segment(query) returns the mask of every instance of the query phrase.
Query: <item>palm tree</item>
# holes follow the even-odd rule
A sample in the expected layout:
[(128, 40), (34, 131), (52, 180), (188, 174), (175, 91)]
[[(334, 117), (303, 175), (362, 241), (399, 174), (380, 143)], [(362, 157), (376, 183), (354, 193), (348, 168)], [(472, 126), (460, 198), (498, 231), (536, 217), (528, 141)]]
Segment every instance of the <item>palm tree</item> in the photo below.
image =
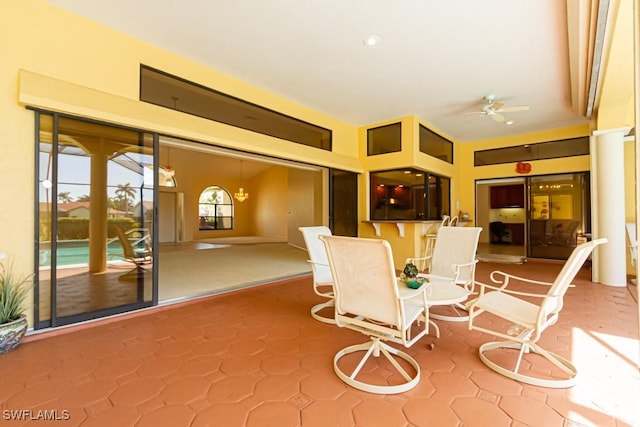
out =
[(135, 189), (127, 182), (126, 184), (118, 184), (115, 193), (119, 198), (124, 199), (125, 211), (125, 215), (129, 216), (128, 215), (129, 205), (129, 198), (133, 199), (136, 193)]
[(62, 192), (58, 194), (58, 202), (61, 203), (68, 203), (73, 201), (73, 199), (70, 192)]

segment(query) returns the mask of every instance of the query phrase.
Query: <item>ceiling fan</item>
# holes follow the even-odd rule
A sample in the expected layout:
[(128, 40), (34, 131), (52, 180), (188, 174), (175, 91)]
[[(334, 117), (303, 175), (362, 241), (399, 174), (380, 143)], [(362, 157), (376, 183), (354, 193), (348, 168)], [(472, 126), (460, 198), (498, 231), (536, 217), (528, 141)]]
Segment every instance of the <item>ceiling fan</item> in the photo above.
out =
[(500, 113), (508, 113), (512, 112), (525, 111), (529, 109), (530, 107), (526, 105), (509, 107), (504, 108), (504, 102), (497, 102), (495, 96), (491, 94), (483, 97), (484, 104), (481, 111), (468, 112), (462, 114), (478, 114), (491, 117), (494, 120), (498, 122), (505, 122), (505, 117)]

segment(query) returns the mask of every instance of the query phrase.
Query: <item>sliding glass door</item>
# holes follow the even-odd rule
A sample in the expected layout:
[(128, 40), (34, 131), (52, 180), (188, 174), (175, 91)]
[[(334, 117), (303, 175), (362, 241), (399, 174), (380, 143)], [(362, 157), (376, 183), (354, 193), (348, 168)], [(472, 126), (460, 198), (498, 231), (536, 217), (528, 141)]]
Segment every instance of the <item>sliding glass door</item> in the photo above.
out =
[(61, 116), (38, 113), (38, 199), (37, 292), (36, 327), (56, 326), (113, 314), (151, 305), (156, 298), (154, 289), (154, 140), (151, 134)]
[(589, 174), (585, 172), (581, 173), (538, 176), (529, 178), (529, 200), (530, 212), (528, 228), (528, 246), (529, 257), (538, 258), (567, 259), (577, 244), (587, 237), (590, 231), (590, 221)]
[(334, 169), (330, 169), (330, 227), (333, 233), (339, 235), (356, 237), (358, 235), (357, 200), (357, 173)]

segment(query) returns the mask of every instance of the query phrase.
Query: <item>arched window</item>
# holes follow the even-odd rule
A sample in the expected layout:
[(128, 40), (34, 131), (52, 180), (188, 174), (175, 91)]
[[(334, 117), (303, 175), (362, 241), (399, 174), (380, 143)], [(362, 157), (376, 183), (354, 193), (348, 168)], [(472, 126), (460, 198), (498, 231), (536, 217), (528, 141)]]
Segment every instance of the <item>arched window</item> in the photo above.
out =
[[(172, 168), (168, 167), (158, 166), (159, 176), (159, 180), (158, 185), (164, 187), (176, 187), (177, 185), (175, 178), (175, 172)], [(143, 177), (145, 186), (153, 187), (154, 183), (153, 166), (152, 164), (147, 164), (143, 169)]]
[(233, 229), (233, 202), (231, 196), (224, 188), (217, 186), (211, 186), (202, 191), (199, 198), (199, 230), (224, 230)]
[(177, 185), (175, 178), (175, 171), (169, 167), (159, 166), (159, 186), (172, 187), (176, 187)]

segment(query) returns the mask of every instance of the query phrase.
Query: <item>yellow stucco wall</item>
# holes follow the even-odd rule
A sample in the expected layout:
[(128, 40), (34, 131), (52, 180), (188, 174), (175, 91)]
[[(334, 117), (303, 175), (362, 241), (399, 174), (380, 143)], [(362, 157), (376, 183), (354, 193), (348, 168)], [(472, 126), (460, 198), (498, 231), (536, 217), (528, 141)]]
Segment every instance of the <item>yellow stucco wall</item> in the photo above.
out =
[[(358, 158), (357, 128), (194, 62), (157, 48), (38, 0), (11, 1), (0, 0), (0, 49), (2, 56), (0, 63), (0, 116), (3, 124), (0, 128), (0, 163), (5, 181), (15, 184), (2, 186), (0, 195), (12, 208), (0, 210), (0, 251), (6, 252), (18, 272), (29, 272), (33, 269), (34, 151), (34, 112), (27, 109), (28, 105), (218, 145), (231, 147), (294, 160), (311, 161), (315, 164), (360, 172), (361, 168)], [(148, 65), (229, 94), (332, 130), (333, 138), (333, 152), (328, 152), (227, 126), (138, 101), (140, 64)]]
[(247, 209), (253, 210), (251, 229), (244, 235), (254, 235), (278, 238), (286, 240), (287, 236), (287, 224), (286, 220), (287, 216), (288, 184), (288, 170), (284, 167), (272, 167), (252, 179), (247, 188), (251, 188), (250, 196), (249, 200), (243, 202)]
[(605, 62), (600, 83), (600, 100), (597, 111), (596, 129), (603, 130), (628, 126), (633, 127), (635, 119), (633, 106), (634, 86), (634, 64), (633, 60), (634, 54), (633, 21), (634, 13), (632, 0), (619, 0), (616, 4), (611, 17), (613, 32), (609, 40), (610, 46), (605, 57)]
[[(325, 115), (202, 65), (142, 42), (53, 6), (41, 0), (0, 0), (0, 49), (2, 56), (0, 67), (0, 164), (5, 182), (14, 183), (0, 188), (0, 195), (8, 208), (0, 210), (0, 250), (8, 254), (20, 272), (31, 272), (33, 264), (34, 154), (34, 113), (24, 107), (30, 105), (228, 147), (357, 172), (414, 166), (451, 178), (451, 208), (455, 209), (456, 203), (473, 218), (475, 214), (475, 180), (516, 176), (514, 164), (473, 167), (473, 151), (478, 150), (569, 138), (588, 135), (590, 130), (587, 126), (568, 128), (498, 139), (465, 143), (454, 143), (454, 166), (421, 153), (416, 145), (420, 120), (410, 116), (357, 128), (336, 118)], [(191, 116), (138, 101), (140, 64), (144, 64), (271, 109), (332, 130), (333, 152), (315, 149)], [(399, 153), (366, 157), (366, 128), (400, 121), (403, 122), (403, 144), (411, 142), (410, 148)], [(567, 159), (532, 161), (532, 175), (589, 170), (589, 156)], [(368, 211), (368, 173), (359, 176), (359, 221), (366, 219)], [(420, 251), (415, 242), (422, 231), (415, 227), (406, 230), (407, 236), (415, 236), (411, 245), (405, 245), (406, 240), (391, 242), (402, 247), (398, 255), (400, 259)], [(373, 228), (367, 224), (360, 224), (361, 235), (370, 236)], [(397, 240), (397, 229), (385, 225), (386, 234)], [(628, 200), (627, 219), (633, 211), (633, 200)], [(620, 104), (619, 98), (605, 97), (616, 106)], [(427, 123), (421, 123), (440, 134)], [(256, 223), (246, 227), (262, 227)], [(626, 100), (627, 109), (633, 104)], [(631, 117), (626, 110), (623, 117)]]

